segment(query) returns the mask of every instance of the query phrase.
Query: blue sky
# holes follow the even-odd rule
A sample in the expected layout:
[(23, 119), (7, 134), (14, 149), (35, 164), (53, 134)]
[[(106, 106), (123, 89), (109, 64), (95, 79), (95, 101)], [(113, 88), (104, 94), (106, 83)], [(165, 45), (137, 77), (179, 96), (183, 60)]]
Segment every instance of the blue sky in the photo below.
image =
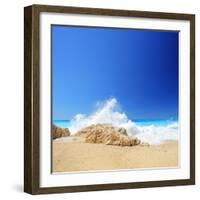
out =
[(118, 100), (124, 112), (132, 119), (169, 119), (178, 117), (178, 32), (171, 32), (142, 30), (101, 28), (56, 26), (52, 25), (52, 85), (53, 99), (52, 103), (53, 113), (53, 119), (70, 119), (75, 115), (79, 113), (90, 114), (94, 109), (96, 102), (105, 100), (114, 97)]

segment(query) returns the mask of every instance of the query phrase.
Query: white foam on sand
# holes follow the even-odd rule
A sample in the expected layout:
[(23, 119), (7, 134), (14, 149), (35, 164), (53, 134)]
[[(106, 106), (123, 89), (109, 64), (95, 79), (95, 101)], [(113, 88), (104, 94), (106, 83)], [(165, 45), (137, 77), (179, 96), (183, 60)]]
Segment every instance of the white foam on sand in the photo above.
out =
[(116, 127), (122, 127), (126, 129), (129, 136), (130, 135), (135, 136), (143, 142), (150, 144), (160, 144), (166, 141), (167, 140), (178, 140), (178, 123), (175, 123), (164, 126), (156, 126), (152, 125), (148, 126), (139, 126), (135, 124), (132, 120), (128, 119), (127, 115), (123, 112), (121, 110), (116, 98), (112, 98), (105, 101), (106, 102), (100, 104), (95, 112), (90, 115), (78, 114), (74, 117), (69, 128), (70, 132), (73, 134), (75, 133), (82, 128), (89, 126), (93, 124), (111, 124)]

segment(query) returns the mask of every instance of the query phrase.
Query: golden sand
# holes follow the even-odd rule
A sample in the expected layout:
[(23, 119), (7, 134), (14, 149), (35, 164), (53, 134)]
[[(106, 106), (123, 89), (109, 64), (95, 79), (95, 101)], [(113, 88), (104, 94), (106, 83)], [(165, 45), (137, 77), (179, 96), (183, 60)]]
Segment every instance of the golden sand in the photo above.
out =
[(54, 140), (53, 143), (53, 172), (91, 171), (102, 170), (130, 169), (143, 168), (173, 167), (178, 167), (178, 142), (174, 141), (169, 141), (163, 144), (159, 145), (149, 145), (125, 146), (120, 146), (100, 144), (93, 144), (85, 143), (77, 138), (72, 136), (62, 139)]

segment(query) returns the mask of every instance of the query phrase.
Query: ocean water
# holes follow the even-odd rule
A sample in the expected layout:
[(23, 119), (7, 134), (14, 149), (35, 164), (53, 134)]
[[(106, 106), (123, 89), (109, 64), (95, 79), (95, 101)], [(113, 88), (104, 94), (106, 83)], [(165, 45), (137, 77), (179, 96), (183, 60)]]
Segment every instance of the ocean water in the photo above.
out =
[[(132, 120), (132, 122), (136, 124), (138, 126), (144, 127), (144, 126), (148, 127), (146, 126), (164, 127), (170, 125), (172, 125), (178, 123), (178, 121), (176, 120), (161, 119), (157, 120), (143, 120), (141, 119), (139, 120), (135, 119), (137, 120)], [(73, 119), (72, 121), (68, 120), (53, 120), (53, 124), (59, 127), (64, 128), (69, 128), (73, 123)]]
[(62, 128), (66, 128), (70, 127), (71, 123), (70, 124), (70, 120), (53, 120), (53, 124), (57, 126)]
[(121, 110), (116, 98), (111, 98), (106, 101), (93, 112), (91, 114), (87, 115), (80, 113), (76, 115), (70, 120), (53, 120), (53, 124), (62, 128), (69, 128), (72, 135), (82, 128), (95, 124), (101, 123), (102, 124), (111, 124), (116, 127), (122, 127), (126, 129), (128, 135), (136, 137), (143, 142), (151, 144), (160, 144), (168, 140), (178, 140), (178, 120), (163, 119), (155, 120), (147, 120), (129, 119), (127, 115)]

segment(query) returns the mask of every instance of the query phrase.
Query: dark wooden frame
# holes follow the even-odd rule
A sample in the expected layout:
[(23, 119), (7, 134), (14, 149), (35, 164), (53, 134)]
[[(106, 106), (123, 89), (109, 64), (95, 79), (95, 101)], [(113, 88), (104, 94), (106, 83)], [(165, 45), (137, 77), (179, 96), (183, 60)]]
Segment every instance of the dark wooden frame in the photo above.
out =
[[(76, 192), (91, 191), (136, 188), (158, 187), (165, 186), (188, 185), (195, 184), (195, 15), (189, 14), (165, 13), (155, 12), (119, 10), (88, 8), (39, 5), (33, 5), (24, 8), (24, 191), (31, 194), (61, 193), (66, 192)], [(170, 19), (179, 20), (188, 20), (190, 23), (190, 179), (174, 180), (169, 180), (144, 182), (122, 183), (77, 186), (55, 187), (41, 188), (39, 183), (40, 173), (39, 167), (40, 157), (39, 141), (40, 113), (40, 104), (39, 100), (40, 82), (39, 78), (40, 70), (40, 65), (39, 63), (40, 59), (39, 44), (40, 36), (39, 38), (40, 12), (69, 13), (86, 14), (97, 15), (118, 16), (152, 18)]]

